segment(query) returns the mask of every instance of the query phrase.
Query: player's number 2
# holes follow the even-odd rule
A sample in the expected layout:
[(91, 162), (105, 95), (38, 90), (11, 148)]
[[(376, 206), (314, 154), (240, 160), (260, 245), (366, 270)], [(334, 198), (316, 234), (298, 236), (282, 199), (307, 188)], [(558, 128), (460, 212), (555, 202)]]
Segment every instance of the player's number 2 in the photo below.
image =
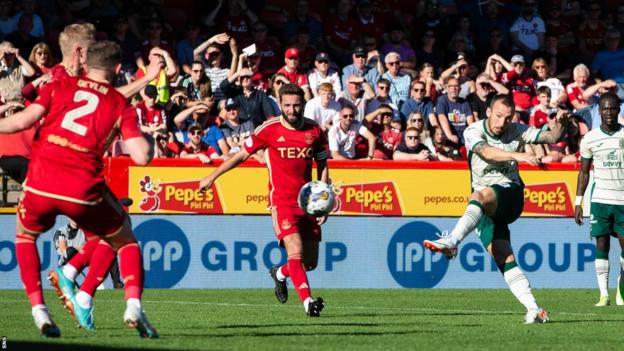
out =
[(87, 103), (66, 113), (61, 124), (62, 127), (82, 136), (85, 136), (87, 131), (87, 127), (76, 122), (76, 120), (89, 114), (90, 114), (96, 110), (99, 100), (98, 96), (92, 93), (86, 91), (78, 90), (74, 96), (74, 102), (79, 102), (86, 101)]

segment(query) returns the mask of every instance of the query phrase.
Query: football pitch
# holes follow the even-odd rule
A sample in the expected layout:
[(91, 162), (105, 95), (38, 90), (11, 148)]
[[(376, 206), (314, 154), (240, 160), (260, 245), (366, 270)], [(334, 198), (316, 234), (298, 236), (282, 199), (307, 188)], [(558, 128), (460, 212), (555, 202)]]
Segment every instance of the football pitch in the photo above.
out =
[(0, 291), (0, 336), (6, 336), (6, 350), (80, 350), (95, 351), (108, 349), (215, 350), (445, 350), (617, 350), (622, 348), (622, 329), (624, 325), (624, 306), (611, 306), (600, 308), (592, 307), (598, 296), (598, 289), (535, 289), (534, 293), (541, 305), (550, 312), (551, 324), (523, 325), (524, 309), (507, 290), (413, 289), (315, 289), (314, 294), (325, 299), (326, 307), (320, 318), (307, 318), (292, 288), (288, 304), (278, 304), (271, 289), (193, 290), (163, 290), (149, 289), (144, 292), (144, 307), (152, 323), (160, 333), (160, 339), (150, 340), (140, 339), (135, 332), (121, 323), (124, 306), (122, 290), (99, 290), (95, 300), (95, 320), (97, 331), (89, 333), (75, 327), (76, 323), (62, 308), (52, 290), (46, 290), (45, 296), (51, 312), (62, 331), (61, 339), (41, 339), (30, 316), (30, 307), (23, 291), (10, 290)]

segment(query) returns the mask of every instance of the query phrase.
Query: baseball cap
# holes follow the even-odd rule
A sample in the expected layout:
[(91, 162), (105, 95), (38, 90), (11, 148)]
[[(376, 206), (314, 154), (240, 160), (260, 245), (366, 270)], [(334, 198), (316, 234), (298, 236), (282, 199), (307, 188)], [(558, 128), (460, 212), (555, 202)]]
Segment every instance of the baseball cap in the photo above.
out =
[(367, 52), (365, 48), (361, 46), (356, 46), (353, 51), (353, 54), (356, 55), (367, 55)]
[(321, 52), (316, 55), (315, 61), (329, 61), (329, 55), (325, 52)]
[(511, 59), (511, 63), (525, 63), (524, 59), (522, 55), (514, 55)]
[(158, 92), (156, 86), (152, 85), (147, 85), (144, 89), (144, 94), (149, 97), (154, 99), (158, 96)]
[(285, 58), (299, 58), (299, 50), (296, 48), (288, 48), (285, 53)]
[(231, 98), (228, 98), (225, 103), (225, 108), (228, 109), (235, 108), (239, 107), (239, 105), (238, 101)]

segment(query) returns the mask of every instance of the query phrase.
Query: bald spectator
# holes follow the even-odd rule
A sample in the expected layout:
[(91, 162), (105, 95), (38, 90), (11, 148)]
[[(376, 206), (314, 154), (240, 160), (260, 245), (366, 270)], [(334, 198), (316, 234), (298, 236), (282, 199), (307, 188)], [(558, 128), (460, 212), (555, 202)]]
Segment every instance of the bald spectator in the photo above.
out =
[(370, 100), (375, 97), (375, 93), (370, 85), (363, 77), (359, 77), (355, 75), (351, 75), (348, 79), (347, 88), (343, 91), (342, 95), (338, 100), (341, 106), (349, 105), (355, 110), (355, 120), (360, 121), (364, 120), (366, 106)]
[(395, 52), (391, 52), (386, 55), (384, 60), (386, 65), (387, 71), (382, 77), (388, 80), (391, 84), (390, 93), (390, 97), (393, 103), (399, 106), (406, 100), (409, 98), (409, 93), (411, 81), (411, 77), (408, 75), (400, 72), (401, 62), (401, 56)]
[(285, 66), (282, 67), (277, 73), (283, 74), (289, 81), (297, 85), (303, 89), (304, 93), (305, 100), (308, 101), (312, 98), (306, 73), (299, 69), (300, 53), (298, 49), (291, 47), (286, 50), (284, 58)]
[(474, 123), (474, 118), (470, 104), (466, 100), (459, 97), (459, 83), (458, 78), (449, 78), (445, 86), (446, 93), (438, 98), (436, 107), (438, 122), (445, 134), (448, 140), (456, 144), (464, 144), (463, 133), (469, 124)]
[[(158, 47), (154, 47), (149, 51), (148, 62), (158, 61), (162, 63), (164, 67), (159, 74), (157, 78), (148, 84), (153, 85), (157, 88), (158, 94), (157, 103), (165, 104), (169, 102), (170, 96), (170, 79), (174, 77), (177, 73), (176, 67), (175, 63), (167, 51)], [(140, 64), (136, 74), (136, 79), (142, 78), (147, 73), (147, 67)]]

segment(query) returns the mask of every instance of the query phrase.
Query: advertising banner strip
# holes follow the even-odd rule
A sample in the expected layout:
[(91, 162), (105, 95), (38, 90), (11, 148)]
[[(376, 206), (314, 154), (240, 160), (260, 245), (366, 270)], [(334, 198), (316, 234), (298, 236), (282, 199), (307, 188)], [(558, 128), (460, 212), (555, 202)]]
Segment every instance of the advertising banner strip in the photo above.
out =
[[(468, 169), (433, 169), (333, 168), (330, 173), (337, 195), (337, 204), (334, 210), (335, 215), (378, 216), (420, 216), (455, 217), (463, 214), (470, 195), (470, 175)], [(198, 190), (199, 180), (214, 170), (215, 166), (203, 167), (142, 167), (130, 166), (128, 170), (128, 196), (134, 200), (129, 212), (137, 214), (268, 214), (268, 176), (266, 168), (254, 167), (239, 167), (221, 176), (205, 194)], [(523, 216), (571, 217), (574, 211), (572, 198), (576, 184), (577, 170), (522, 170), (521, 175), (525, 183), (525, 207)]]

